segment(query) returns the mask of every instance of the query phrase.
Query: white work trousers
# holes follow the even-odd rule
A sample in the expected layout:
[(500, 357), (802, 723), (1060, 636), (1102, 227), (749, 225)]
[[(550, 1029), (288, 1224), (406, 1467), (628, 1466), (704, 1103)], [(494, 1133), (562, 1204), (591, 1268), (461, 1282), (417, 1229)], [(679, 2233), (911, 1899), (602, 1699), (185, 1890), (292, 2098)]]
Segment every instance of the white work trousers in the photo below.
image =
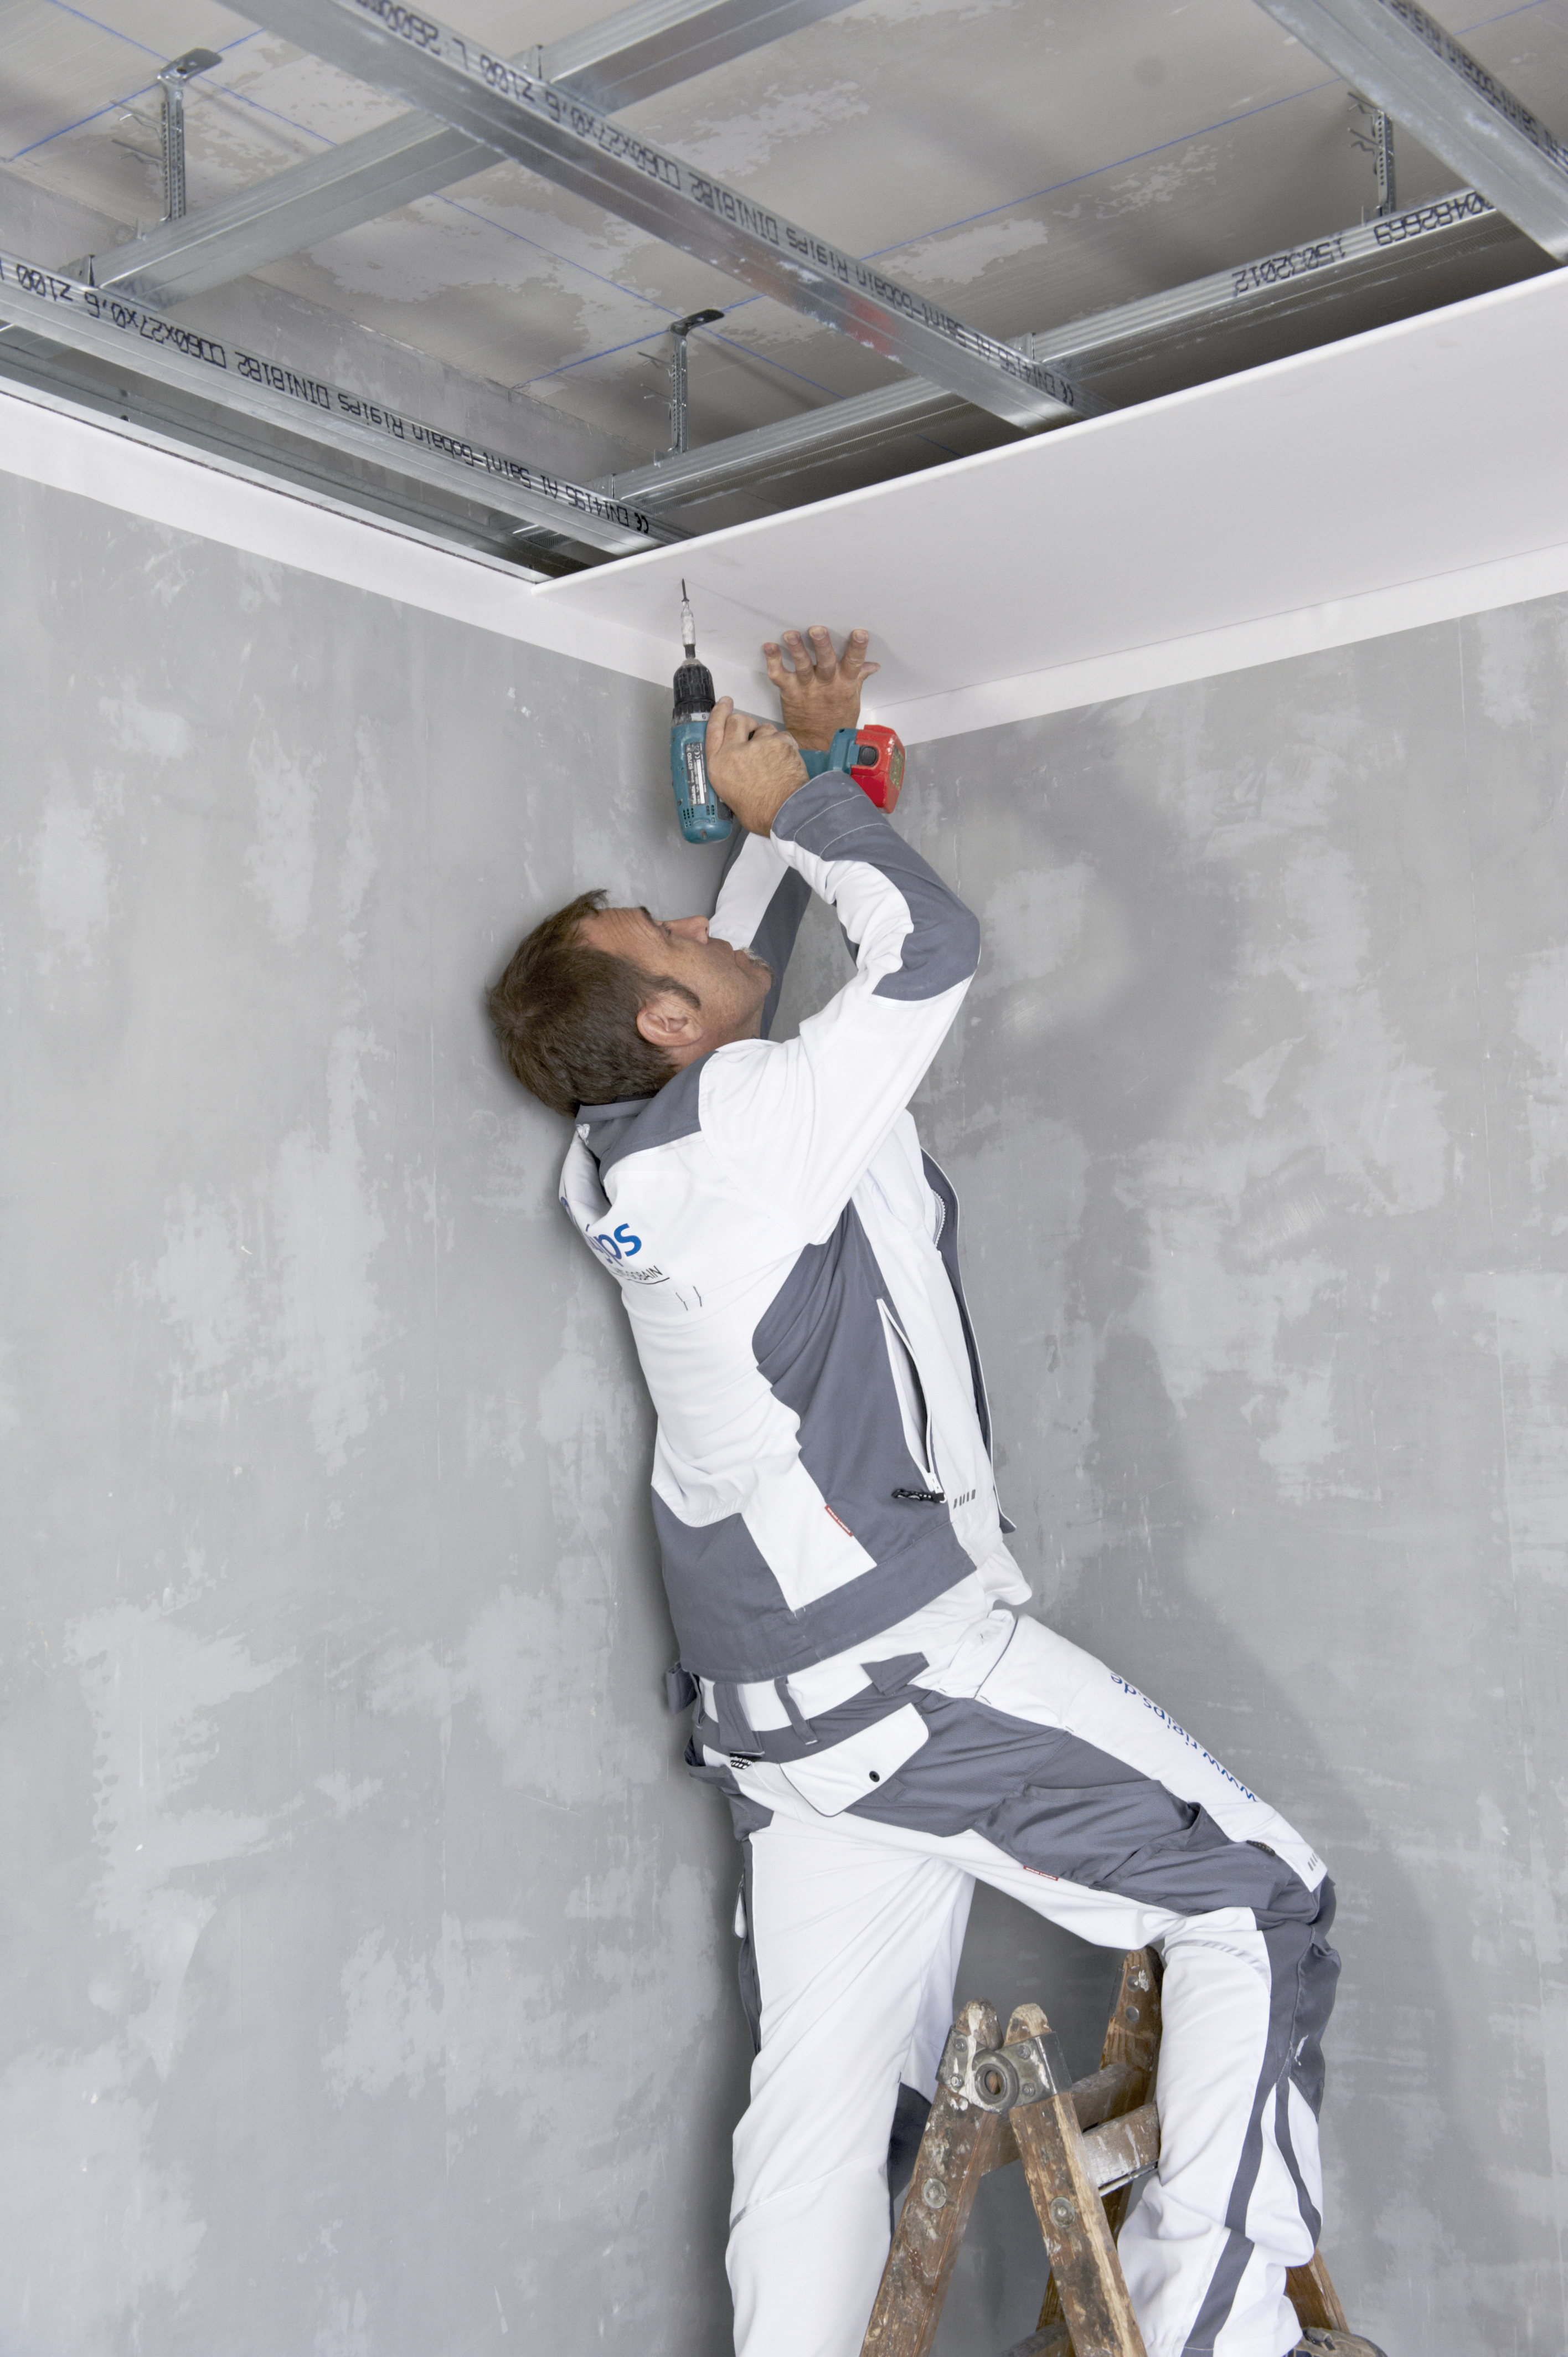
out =
[(1121, 2236), (1121, 2257), (1150, 2357), (1282, 2357), (1298, 2340), (1283, 2271), (1311, 2258), (1322, 2201), (1315, 2110), (1322, 2082), (1316, 2045), (1338, 1964), (1323, 1939), (1333, 1903), (1321, 1864), (1294, 1832), (1137, 1691), (1042, 1625), (995, 1611), (940, 1678), (916, 1681), (908, 1706), (927, 1730), (900, 1769), (886, 1720), (860, 1756), (884, 1761), (845, 1807), (856, 1746), (800, 1767), (737, 1766), (731, 1785), (748, 1852), (746, 1935), (760, 2025), (749, 2104), (734, 2137), (735, 2194), (728, 2256), (738, 2357), (856, 2357), (889, 2245), (886, 2147), (900, 2082), (932, 2095), (974, 1878), (982, 1878), (1090, 1941), (1122, 1951), (1153, 1943), (1164, 1955), (1160, 2163)]

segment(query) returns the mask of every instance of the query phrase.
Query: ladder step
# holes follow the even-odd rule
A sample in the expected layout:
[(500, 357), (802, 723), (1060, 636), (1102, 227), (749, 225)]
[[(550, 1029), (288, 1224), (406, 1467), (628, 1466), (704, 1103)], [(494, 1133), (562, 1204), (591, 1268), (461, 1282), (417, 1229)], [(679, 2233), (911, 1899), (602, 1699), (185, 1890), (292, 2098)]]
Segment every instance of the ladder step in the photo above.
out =
[(1037, 2331), (1009, 2348), (1003, 2357), (1072, 2357), (1071, 2341), (1066, 2323), (1058, 2323)]
[[(1116, 2063), (1074, 2083), (1070, 2093), (1099, 2189), (1103, 2191), (1127, 2182), (1157, 2162), (1159, 2147), (1157, 2111), (1151, 2102), (1114, 2118), (1108, 2117), (1125, 2095), (1142, 2084), (1144, 2076), (1132, 2066)], [(987, 2170), (1004, 2167), (1018, 2160), (1018, 2150), (1010, 2115), (1004, 2119)]]

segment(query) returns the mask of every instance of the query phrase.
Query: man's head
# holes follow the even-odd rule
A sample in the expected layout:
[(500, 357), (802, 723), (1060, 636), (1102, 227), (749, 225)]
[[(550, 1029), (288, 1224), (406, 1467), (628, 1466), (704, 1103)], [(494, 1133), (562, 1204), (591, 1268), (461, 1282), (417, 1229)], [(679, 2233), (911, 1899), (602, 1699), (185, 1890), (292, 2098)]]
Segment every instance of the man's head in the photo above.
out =
[(521, 1082), (553, 1110), (570, 1114), (580, 1105), (653, 1094), (682, 1067), (731, 1040), (757, 1036), (771, 975), (767, 966), (710, 933), (701, 916), (660, 921), (642, 908), (606, 908), (602, 890), (581, 895), (527, 935), (488, 998), (489, 1017), (508, 1061)]

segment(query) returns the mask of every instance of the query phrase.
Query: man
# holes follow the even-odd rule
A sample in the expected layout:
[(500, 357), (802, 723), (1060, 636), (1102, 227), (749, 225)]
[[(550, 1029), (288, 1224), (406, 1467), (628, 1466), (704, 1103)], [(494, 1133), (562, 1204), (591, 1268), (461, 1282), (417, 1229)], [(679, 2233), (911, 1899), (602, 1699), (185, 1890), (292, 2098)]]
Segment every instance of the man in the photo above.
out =
[[(561, 1185), (567, 1213), (618, 1280), (659, 1420), (652, 1503), (681, 1658), (673, 1694), (697, 1706), (687, 1763), (725, 1793), (743, 1850), (742, 1983), (757, 2048), (749, 2106), (736, 2131), (729, 2267), (740, 2357), (856, 2357), (887, 2250), (889, 2134), (932, 2096), (974, 1877), (1103, 1945), (1164, 1954), (1160, 2166), (1122, 2234), (1121, 2255), (1150, 2357), (1280, 2357), (1298, 2341), (1284, 2270), (1311, 2257), (1318, 2228), (1320, 2040), (1336, 1982), (1332, 1888), (1309, 1846), (1152, 1703), (1066, 1640), (1012, 1610), (1030, 1595), (1004, 1543), (981, 1366), (961, 1286), (955, 1194), (919, 1144), (907, 1105), (961, 1006), (980, 953), (977, 921), (826, 754), (835, 728), (857, 722), (867, 634), (853, 632), (841, 660), (820, 627), (765, 648), (783, 731), (717, 705), (707, 732), (708, 773), (744, 828), (712, 916), (665, 920), (586, 895), (534, 931), (491, 994), (492, 1020), (520, 1079), (576, 1124)], [(834, 906), (855, 964), (853, 977), (789, 1044), (768, 1039), (785, 964), (811, 891)]]

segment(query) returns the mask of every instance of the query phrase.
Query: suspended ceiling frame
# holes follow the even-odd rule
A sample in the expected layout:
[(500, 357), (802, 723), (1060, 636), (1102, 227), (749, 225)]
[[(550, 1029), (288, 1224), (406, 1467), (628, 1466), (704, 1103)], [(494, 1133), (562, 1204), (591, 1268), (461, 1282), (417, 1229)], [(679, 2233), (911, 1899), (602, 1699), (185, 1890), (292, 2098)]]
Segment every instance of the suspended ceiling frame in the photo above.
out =
[[(256, 0), (250, 13), (372, 80), (445, 111), (447, 127), (409, 116), (90, 264), (98, 296), (67, 274), (0, 267), (0, 369), (166, 429), (219, 453), (244, 455), (249, 424), (273, 428), (255, 454), (274, 471), (342, 485), (323, 451), (354, 460), (348, 491), (383, 513), (443, 522), (461, 539), (532, 556), (552, 544), (579, 561), (623, 554), (691, 531), (682, 504), (756, 481), (781, 482), (824, 451), (840, 454), (965, 410), (964, 395), (1036, 426), (1090, 413), (1131, 364), (1209, 341), (1220, 371), (1237, 323), (1267, 320), (1300, 346), (1333, 336), (1343, 298), (1394, 287), (1408, 307), (1421, 281), (1438, 293), (1455, 261), (1500, 261), (1514, 276), (1568, 254), (1568, 149), (1412, 0), (1262, 0), (1262, 5), (1403, 121), (1471, 183), (1439, 199), (1006, 347), (875, 272), (844, 300), (854, 258), (770, 215), (771, 253), (736, 244), (736, 219), (759, 215), (754, 200), (684, 167), (646, 141), (624, 141), (601, 111), (837, 13), (837, 0), (650, 0), (518, 67), (447, 35), (442, 58), (434, 21), (376, 0)], [(948, 382), (919, 377), (585, 486), (327, 383), (280, 355), (241, 353), (219, 371), (162, 307), (252, 265), (268, 246), (407, 199), (411, 178), (430, 187), (476, 167), (475, 126), (509, 150), (640, 217), (679, 243), (717, 221), (730, 265), (902, 362), (934, 357)], [(605, 150), (618, 147), (622, 177), (647, 184), (628, 192), (604, 178)], [(146, 401), (143, 373), (156, 377), (166, 402)], [(117, 380), (106, 392), (91, 372), (100, 361)], [(1510, 219), (1536, 241), (1524, 253)], [(422, 510), (418, 486), (439, 494)]]

